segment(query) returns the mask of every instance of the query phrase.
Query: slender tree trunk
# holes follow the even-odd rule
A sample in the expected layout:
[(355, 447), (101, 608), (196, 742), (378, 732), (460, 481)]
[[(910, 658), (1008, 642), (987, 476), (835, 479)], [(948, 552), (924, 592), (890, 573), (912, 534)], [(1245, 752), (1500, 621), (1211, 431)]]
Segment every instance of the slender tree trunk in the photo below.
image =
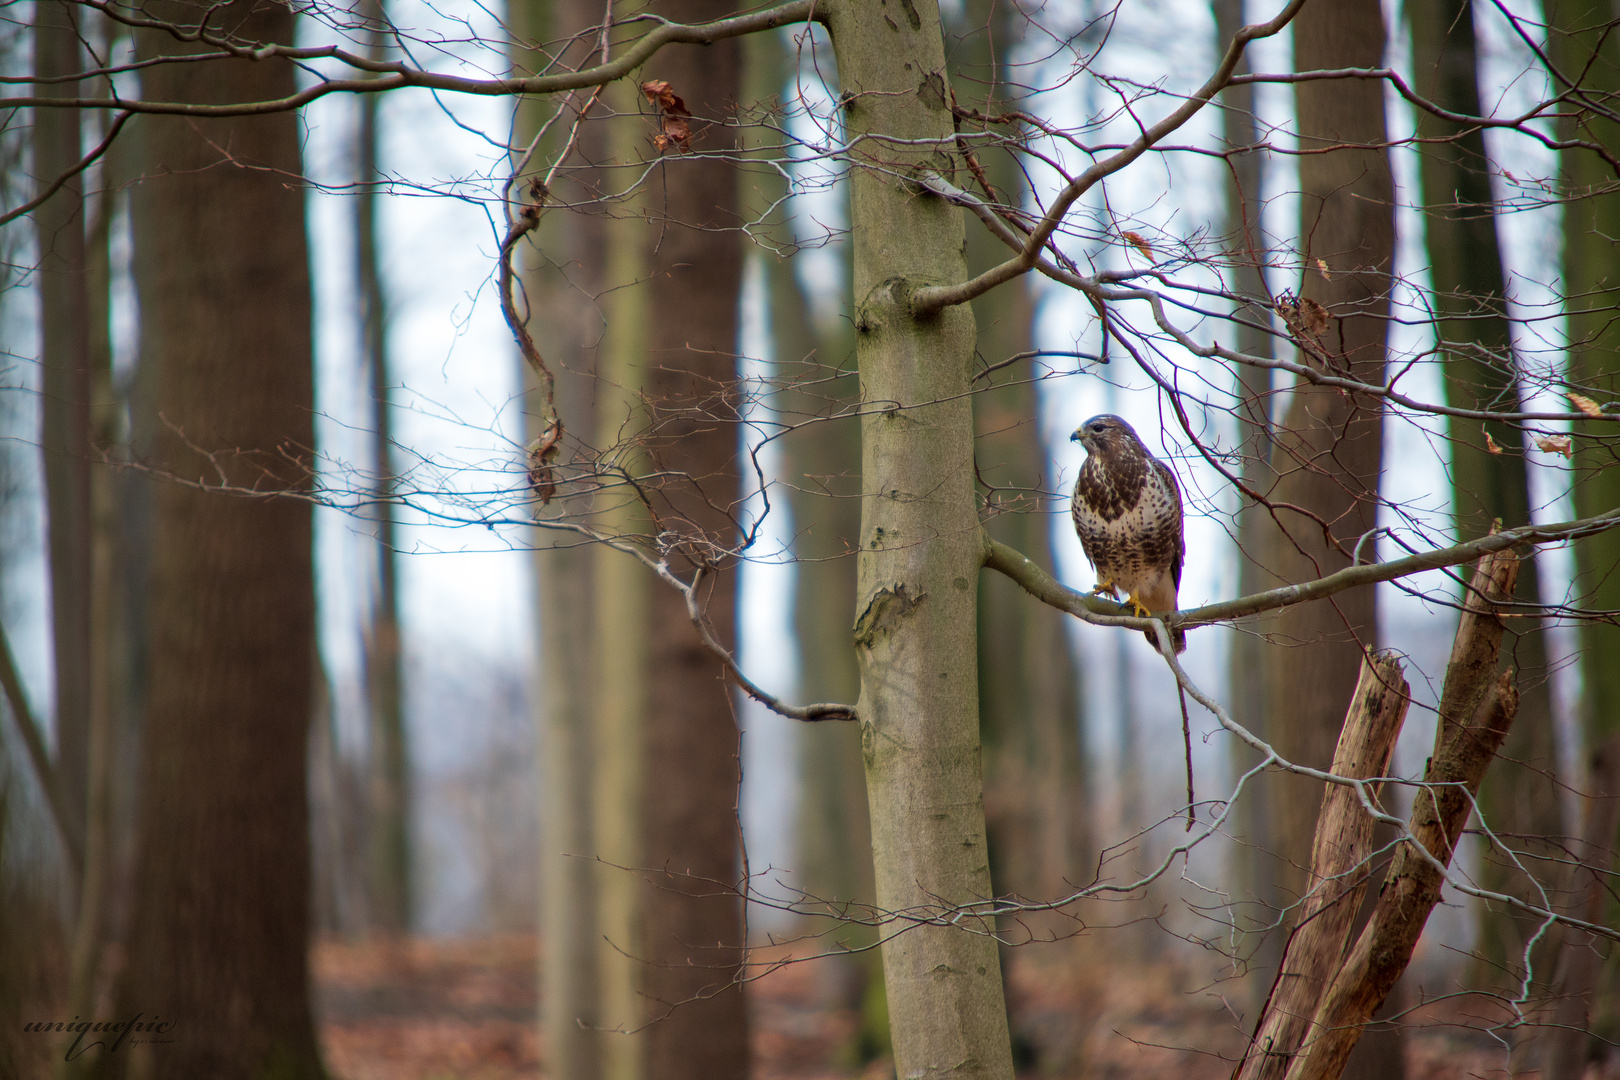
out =
[[(84, 838), (90, 737), (92, 543), (90, 477), (91, 318), (86, 272), (85, 206), (81, 176), (72, 178), (33, 214), (39, 251), (38, 272), (41, 309), (42, 369), (40, 443), (44, 463), (53, 647), (56, 765), (74, 833)], [(43, 0), (34, 6), (34, 73), (40, 79), (62, 78), (85, 69), (80, 43), (80, 8), (63, 0)], [(80, 114), (75, 109), (34, 109), (33, 164), (37, 188), (46, 188), (76, 165), (82, 155)], [(78, 81), (40, 82), (40, 96), (78, 97), (82, 86)], [(71, 867), (75, 882), (84, 868)]]
[[(1300, 157), (1301, 225), (1305, 269), (1300, 295), (1323, 305), (1331, 315), (1324, 346), (1359, 380), (1381, 383), (1394, 246), (1393, 182), (1386, 153), (1383, 88), (1364, 81), (1315, 81), (1298, 84), (1296, 98), (1302, 149), (1342, 148)], [(1265, 567), (1282, 581), (1301, 581), (1348, 566), (1359, 540), (1376, 526), (1382, 430), (1379, 402), (1301, 383), (1295, 387), (1287, 414), (1275, 428), (1271, 472), (1279, 478), (1265, 490), (1282, 528), (1270, 530)], [(1262, 627), (1271, 641), (1262, 656), (1266, 716), (1291, 718), (1287, 726), (1272, 725), (1272, 744), (1292, 761), (1324, 769), (1330, 763), (1343, 704), (1352, 694), (1363, 653), (1376, 644), (1375, 590), (1367, 589), (1285, 611)], [(1295, 65), (1300, 70), (1380, 65), (1386, 36), (1378, 0), (1348, 0), (1340, 3), (1307, 5), (1294, 23)], [(1283, 861), (1278, 873), (1284, 900), (1303, 894), (1314, 825), (1310, 815), (1272, 814), (1272, 853)], [(1320, 802), (1320, 784), (1290, 775), (1271, 785), (1272, 806), (1314, 805)], [(1385, 1075), (1399, 1075), (1399, 1053), (1384, 1053)]]
[[(1381, 426), (1377, 402), (1301, 384), (1294, 389), (1289, 411), (1276, 430), (1273, 472), (1282, 476), (1266, 493), (1272, 502), (1301, 508), (1276, 511), (1285, 531), (1273, 531), (1266, 565), (1276, 579), (1299, 582), (1347, 566), (1358, 539), (1375, 526)], [(1334, 317), (1325, 337), (1350, 367), (1358, 378), (1381, 381), (1393, 246), (1392, 178), (1384, 151), (1348, 149), (1301, 156), (1301, 235), (1305, 237), (1303, 295), (1324, 305)], [(1376, 623), (1373, 590), (1357, 590), (1326, 604), (1304, 605), (1284, 611), (1267, 630), (1278, 645), (1263, 650), (1268, 715), (1292, 717), (1290, 724), (1274, 733), (1278, 749), (1293, 760), (1324, 769), (1329, 764), (1343, 704), (1353, 690), (1363, 648), (1375, 643)], [(1380, 64), (1384, 39), (1381, 13), (1374, 0), (1305, 7), (1295, 24), (1295, 60), (1298, 70)], [(1315, 149), (1342, 144), (1380, 144), (1385, 134), (1382, 89), (1362, 82), (1302, 82), (1296, 92), (1303, 146)], [(1277, 855), (1297, 869), (1308, 864), (1312, 821), (1292, 814), (1279, 823)], [(1314, 781), (1279, 784), (1290, 801)], [(1289, 875), (1288, 894), (1299, 895), (1303, 870)], [(1316, 270), (1316, 258), (1328, 265), (1331, 281)]]
[[(1613, 170), (1595, 154), (1576, 150), (1560, 154), (1564, 202), (1563, 271), (1569, 345), (1568, 378), (1571, 385), (1607, 406), (1620, 394), (1620, 329), (1612, 316), (1620, 297), (1620, 254), (1614, 244), (1620, 233), (1620, 194), (1612, 191)], [(1583, 93), (1610, 97), (1620, 90), (1620, 45), (1608, 24), (1613, 17), (1608, 7), (1582, 0), (1560, 0), (1547, 3), (1548, 48), (1554, 66), (1568, 78), (1579, 78)], [(1620, 628), (1602, 619), (1579, 622), (1580, 725), (1588, 759), (1620, 737), (1620, 666), (1612, 661), (1620, 652)], [(1613, 424), (1594, 422), (1577, 425), (1578, 433), (1592, 438), (1581, 442), (1573, 463), (1575, 512), (1590, 515), (1620, 503), (1620, 456), (1613, 441)], [(1611, 532), (1575, 541), (1575, 603), (1589, 610), (1620, 609), (1620, 537)], [(1559, 137), (1596, 141), (1610, 148), (1620, 146), (1620, 125), (1590, 111), (1569, 114), (1560, 126)], [(1609, 963), (1587, 988), (1564, 984), (1560, 991), (1580, 994), (1581, 1001), (1569, 1004), (1590, 1015), (1603, 1000), (1611, 1010), (1616, 997), (1615, 967)], [(1562, 1031), (1554, 1042), (1548, 1064), (1553, 1080), (1565, 1080), (1575, 1068), (1567, 1046), (1577, 1037)], [(1587, 843), (1615, 852), (1619, 840), (1611, 825), (1608, 836), (1586, 835)], [(1601, 794), (1602, 772), (1593, 769), (1586, 778), (1587, 796)], [(1571, 935), (1570, 950), (1585, 949), (1584, 935)], [(1612, 899), (1602, 909), (1611, 925), (1615, 917)], [(1567, 951), (1562, 959), (1566, 966), (1574, 959)]]
[[(855, 702), (860, 678), (851, 645), (859, 526), (859, 427), (855, 416), (840, 416), (858, 397), (853, 331), (844, 309), (829, 317), (799, 281), (794, 261), (761, 252), (768, 281), (775, 379), (782, 385), (773, 402), (785, 423), (805, 425), (782, 441), (782, 479), (793, 524), (795, 637), (799, 662), (799, 695), (803, 700)], [(812, 902), (871, 904), (874, 896), (870, 832), (858, 727), (849, 723), (799, 724), (794, 734), (798, 750), (797, 877), (790, 883)], [(861, 1062), (889, 1051), (888, 1024), (875, 1021), (884, 1012), (881, 967), (875, 950), (818, 960), (821, 992), (832, 1007), (859, 1009), (863, 1022), (837, 1054)], [(749, 71), (745, 99), (751, 105), (778, 100), (800, 60), (784, 48), (779, 34), (749, 36), (744, 46)], [(755, 180), (748, 203), (753, 217), (787, 193), (773, 171)], [(846, 923), (833, 934), (848, 949), (867, 948), (877, 940), (869, 928)], [(775, 226), (774, 241), (785, 246), (795, 242), (791, 203)], [(768, 131), (761, 138), (774, 145), (778, 138)]]
[[(404, 707), (394, 508), (392, 504), (395, 488), (392, 448), (391, 381), (387, 346), (388, 308), (379, 255), (377, 218), (382, 196), (375, 186), (380, 181), (378, 115), (380, 95), (359, 95), (359, 122), (356, 140), (358, 182), (364, 186), (356, 199), (355, 242), (363, 353), (373, 400), (372, 460), (377, 472), (374, 486), (376, 531), (376, 588), (364, 639), (368, 713), (368, 855), (371, 928), (390, 937), (410, 933), (414, 906), (413, 867), (410, 821), (412, 788)], [(360, 13), (366, 24), (367, 52), (375, 59), (386, 59), (386, 12), (381, 0), (364, 0)]]
[[(1270, 357), (1274, 340), (1259, 328), (1270, 323), (1269, 292), (1262, 271), (1267, 250), (1261, 226), (1263, 157), (1259, 151), (1234, 153), (1227, 158), (1226, 251), (1233, 264), (1229, 286), (1250, 301), (1235, 306), (1237, 348), (1247, 354)], [(1235, 850), (1243, 901), (1244, 929), (1264, 930), (1283, 901), (1277, 890), (1278, 873), (1271, 827), (1274, 778), (1264, 777), (1252, 782), (1252, 795), (1237, 807), (1237, 837), (1245, 842)], [(1265, 482), (1271, 455), (1271, 372), (1243, 365), (1236, 372), (1242, 402), (1237, 418), (1243, 457), (1241, 477), (1250, 489)], [(1261, 678), (1264, 641), (1255, 633), (1240, 631), (1230, 636), (1230, 699), (1232, 715), (1262, 738), (1272, 739)], [(1270, 578), (1263, 568), (1266, 537), (1272, 524), (1265, 509), (1242, 495), (1238, 511), (1238, 595), (1251, 595), (1266, 588)], [(1257, 139), (1254, 87), (1245, 84), (1227, 88), (1221, 96), (1224, 141), (1230, 150), (1254, 145)], [(1215, 0), (1217, 52), (1223, 49), (1245, 22), (1243, 0)], [(1281, 960), (1281, 935), (1262, 933), (1250, 963), (1261, 972), (1274, 967)], [(1255, 1007), (1262, 1005), (1267, 987), (1263, 978), (1250, 979), (1250, 998)], [(1248, 71), (1246, 57), (1238, 71)]]
[[(641, 793), (649, 758), (645, 744), (646, 712), (655, 686), (650, 676), (648, 623), (652, 589), (666, 587), (650, 579), (644, 567), (614, 551), (594, 557), (591, 666), (595, 719), (593, 726), (593, 855), (605, 862), (596, 868), (600, 1021), (611, 1032), (602, 1043), (602, 1075), (610, 1080), (638, 1080), (646, 1074), (645, 1033), (628, 1034), (645, 1024), (647, 1007), (639, 978), (646, 950), (643, 935), (643, 884), (635, 869), (647, 866), (641, 819)], [(646, 289), (625, 287), (644, 278), (648, 252), (647, 230), (636, 218), (610, 219), (605, 225), (606, 287), (613, 290), (600, 299), (606, 324), (597, 366), (597, 443), (606, 466), (636, 473), (642, 468), (641, 447), (624, 439), (642, 420), (642, 384), (649, 322)], [(593, 519), (610, 534), (646, 533), (650, 525), (616, 476), (607, 476), (602, 507)], [(612, 130), (612, 161), (633, 161), (644, 144), (643, 133), (620, 123)], [(637, 107), (630, 86), (611, 86), (605, 102), (613, 112), (631, 112)]]
[[(310, 506), (299, 498), (263, 497), (276, 489), (303, 491), (313, 434), (311, 306), (296, 116), (282, 115), (214, 120), (154, 118), (144, 124), (147, 156), (136, 203), (143, 362), (157, 366), (155, 403), (162, 418), (152, 461), (174, 479), (157, 481), (151, 592), (151, 666), (129, 957), (120, 993), (121, 1013), (175, 1023), (172, 1043), (126, 1047), (106, 1061), (135, 1075), (321, 1078), (309, 1000), (309, 848), (305, 746), (311, 714), (314, 607)], [(143, 74), (144, 92), (167, 101), (261, 100), (293, 92), (290, 64), (245, 61), (150, 66)], [(224, 7), (217, 16), (251, 40), (291, 42), (293, 13), (285, 7)], [(197, 489), (185, 480), (218, 477), (262, 493), (253, 499)], [(142, 30), (136, 44), (142, 59), (174, 53), (170, 35)], [(150, 14), (186, 20), (189, 11), (170, 4)]]
[[(974, 336), (973, 312), (954, 307), (923, 321), (913, 316), (908, 296), (921, 285), (962, 280), (966, 270), (962, 213), (900, 180), (907, 163), (933, 160), (934, 151), (896, 143), (857, 143), (851, 211), (857, 341), (863, 400), (891, 406), (866, 409), (862, 421), (862, 513), (855, 644), (862, 677), (860, 706), (879, 906), (894, 912), (973, 902), (991, 892), (981, 786), (976, 665), (976, 579), (985, 555), (975, 508), (970, 390)], [(942, 1074), (1010, 1079), (1012, 1069), (998, 959), (989, 926), (919, 924), (887, 938), (882, 949), (898, 1076)], [(893, 7), (840, 0), (829, 7), (848, 133), (855, 140), (872, 131), (899, 140), (949, 138), (952, 128), (938, 9), (930, 0)], [(865, 168), (869, 154), (882, 158), (884, 170)]]
[[(749, 1073), (748, 1018), (740, 980), (744, 946), (742, 901), (728, 890), (740, 880), (739, 737), (729, 686), (692, 626), (681, 594), (658, 586), (649, 603), (649, 698), (645, 734), (648, 768), (641, 807), (646, 865), (654, 870), (646, 896), (644, 991), (656, 1018), (647, 1035), (649, 1080), (743, 1080)], [(667, 219), (652, 256), (645, 377), (651, 424), (646, 445), (651, 462), (663, 476), (652, 497), (672, 566), (684, 574), (711, 558), (706, 539), (728, 548), (737, 542), (733, 513), (741, 494), (736, 376), (737, 320), (743, 251), (741, 234), (733, 230), (738, 204), (736, 168), (719, 157), (682, 160), (672, 152), (655, 174), (651, 199)], [(741, 44), (732, 40), (697, 49), (667, 50), (648, 66), (650, 76), (669, 81), (695, 116), (694, 146), (713, 153), (737, 147), (734, 129), (720, 123), (734, 111), (741, 91)], [(736, 574), (732, 566), (712, 577), (702, 600), (717, 635), (729, 648), (735, 639)], [(682, 22), (706, 21), (731, 13), (730, 0), (666, 0), (659, 13)]]
[[(1502, 267), (1483, 133), (1476, 128), (1466, 131), (1418, 110), (1418, 135), (1436, 142), (1424, 146), (1421, 164), (1426, 229), (1440, 344), (1446, 355), (1446, 384), (1456, 406), (1476, 408), (1522, 407), (1505, 304)], [(1510, 761), (1491, 773), (1481, 791), (1481, 812), (1500, 835), (1511, 835), (1518, 857), (1487, 853), (1481, 886), (1529, 897), (1536, 889), (1512, 863), (1527, 856), (1538, 877), (1557, 876), (1556, 850), (1564, 830), (1555, 774), (1557, 758), (1543, 623), (1532, 609), (1514, 621), (1513, 656), (1523, 676), (1518, 722), (1503, 751)], [(1449, 427), (1455, 515), (1459, 540), (1485, 534), (1498, 518), (1509, 528), (1531, 520), (1527, 464), (1518, 428), (1453, 420)], [(1420, 92), (1446, 109), (1476, 116), (1480, 112), (1473, 6), (1466, 0), (1415, 0), (1406, 7), (1412, 28), (1414, 75)], [(1480, 925), (1480, 971), (1486, 978), (1519, 981), (1513, 972), (1528, 936), (1537, 932), (1539, 921), (1487, 910)], [(1533, 606), (1539, 601), (1537, 561), (1522, 565), (1520, 594)], [(1553, 963), (1544, 955), (1538, 983), (1545, 986)], [(1548, 934), (1540, 954), (1556, 948), (1557, 933)], [(1491, 453), (1485, 444), (1488, 435), (1506, 452)]]
[[(1063, 615), (1045, 605), (1031, 604), (1020, 588), (1000, 574), (989, 574), (979, 581), (980, 724), (984, 749), (986, 814), (995, 891), (1050, 898), (1070, 879), (1086, 871), (1086, 792), (1079, 751), (1079, 672)], [(992, 535), (1043, 565), (1051, 565), (1050, 535), (1054, 508), (1040, 494), (1049, 481), (1049, 456), (1042, 440), (1034, 379), (1042, 360), (1022, 360), (975, 384), (976, 469)], [(1007, 96), (1015, 90), (996, 76), (1018, 39), (1016, 25), (986, 1), (967, 4), (963, 37), (950, 49), (963, 106), (994, 114), (1019, 106)], [(1026, 281), (992, 291), (974, 302), (977, 362), (994, 365), (1031, 350), (1032, 299)], [(1001, 204), (1020, 206), (1023, 178), (1009, 156), (979, 143), (977, 157)], [(1007, 247), (983, 228), (971, 228), (967, 235), (968, 273), (976, 274), (1006, 258)]]
[[(547, 1075), (575, 1080), (597, 1080), (603, 1073), (601, 921), (598, 914), (600, 869), (589, 858), (596, 850), (593, 803), (599, 747), (592, 737), (597, 705), (594, 680), (596, 553), (574, 535), (540, 533), (536, 539), (535, 573), (538, 586), (542, 686), (537, 694), (541, 806), (541, 1023)], [(590, 474), (596, 437), (597, 346), (603, 338), (603, 311), (587, 300), (602, 293), (607, 235), (602, 218), (553, 210), (544, 217), (534, 252), (527, 255), (522, 280), (547, 344), (546, 357), (556, 375), (556, 406), (566, 431), (562, 463), (567, 474)], [(602, 16), (599, 6), (577, 0), (552, 4), (526, 3), (511, 6), (514, 28), (520, 41), (546, 41), (575, 33)], [(577, 168), (562, 173), (552, 197), (563, 204), (587, 202), (601, 177), (596, 170)], [(519, 143), (527, 145), (558, 100), (519, 105)], [(610, 151), (604, 125), (593, 122), (582, 131), (582, 158), (601, 162)], [(520, 50), (513, 57), (514, 71), (528, 74), (547, 60)], [(539, 160), (549, 162), (562, 148), (567, 134), (552, 139)], [(572, 500), (559, 500), (540, 514), (559, 518), (568, 513)], [(542, 436), (538, 409), (528, 416), (530, 439)], [(576, 47), (569, 60), (584, 63), (584, 49)]]
[[(1391, 271), (1394, 259), (1393, 183), (1386, 151), (1347, 149), (1300, 159), (1301, 212), (1306, 274), (1299, 294), (1325, 305), (1333, 318), (1327, 334), (1348, 369), (1364, 381), (1382, 382)], [(1298, 385), (1272, 455), (1274, 469), (1304, 465), (1276, 485), (1280, 499), (1315, 511), (1317, 522), (1284, 515), (1292, 535), (1278, 547), (1277, 564), (1292, 581), (1346, 566), (1362, 537), (1376, 526), (1382, 435), (1380, 403)], [(1336, 729), (1334, 710), (1352, 692), (1361, 656), (1377, 642), (1376, 590), (1366, 589), (1338, 598), (1332, 605), (1308, 605), (1280, 617), (1280, 636), (1308, 643), (1298, 649), (1268, 648), (1268, 716), (1297, 718), (1288, 732), (1275, 731), (1278, 746), (1309, 765), (1326, 761)], [(1350, 3), (1307, 7), (1295, 24), (1295, 62), (1298, 70), (1381, 63), (1385, 34), (1378, 0), (1356, 0)], [(1386, 137), (1382, 89), (1371, 84), (1301, 83), (1296, 97), (1302, 141), (1318, 147), (1344, 143), (1378, 148)], [(1377, 1031), (1361, 1040), (1347, 1075), (1392, 1080), (1405, 1074), (1402, 1042), (1397, 1028)], [(1276, 850), (1298, 867), (1309, 850), (1309, 821), (1282, 814)], [(1291, 776), (1280, 793), (1303, 786)]]
[[(117, 898), (119, 849), (115, 818), (114, 761), (120, 733), (127, 730), (133, 709), (130, 675), (128, 589), (126, 547), (119, 520), (119, 474), (108, 466), (97, 466), (91, 473), (92, 561), (90, 645), (91, 673), (83, 886), (74, 932), (70, 1009), (77, 1015), (90, 1015), (99, 999), (102, 957)], [(104, 189), (87, 232), (86, 269), (91, 395), (91, 445), (98, 453), (117, 454), (120, 404), (113, 381), (110, 324), (110, 235), (117, 190), (125, 172), (125, 148), (115, 145), (103, 162)], [(60, 1070), (62, 1075), (79, 1075), (83, 1063)]]

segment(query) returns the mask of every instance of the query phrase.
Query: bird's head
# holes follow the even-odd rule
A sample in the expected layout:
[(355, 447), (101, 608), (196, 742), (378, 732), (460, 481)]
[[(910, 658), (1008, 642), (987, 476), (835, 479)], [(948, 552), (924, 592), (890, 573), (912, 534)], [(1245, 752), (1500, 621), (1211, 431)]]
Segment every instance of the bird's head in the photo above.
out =
[(1120, 417), (1110, 414), (1102, 414), (1087, 420), (1071, 435), (1071, 441), (1080, 442), (1089, 454), (1094, 454), (1106, 448), (1137, 441), (1137, 436), (1129, 424)]

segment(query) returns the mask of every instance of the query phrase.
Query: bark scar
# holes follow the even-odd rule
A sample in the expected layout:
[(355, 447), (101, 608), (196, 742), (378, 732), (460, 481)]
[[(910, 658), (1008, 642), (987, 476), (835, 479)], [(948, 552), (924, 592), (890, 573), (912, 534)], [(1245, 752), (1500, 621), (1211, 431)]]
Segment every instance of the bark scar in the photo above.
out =
[(926, 597), (926, 593), (911, 593), (907, 585), (902, 583), (891, 589), (887, 587), (878, 590), (856, 622), (854, 629), (855, 643), (868, 649), (872, 648), (879, 633), (890, 634), (915, 610)]

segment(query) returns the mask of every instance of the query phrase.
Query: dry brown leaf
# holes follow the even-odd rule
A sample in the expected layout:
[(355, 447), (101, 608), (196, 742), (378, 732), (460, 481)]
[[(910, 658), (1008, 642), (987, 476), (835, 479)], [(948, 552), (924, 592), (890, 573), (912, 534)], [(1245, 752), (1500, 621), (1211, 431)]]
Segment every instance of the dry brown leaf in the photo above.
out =
[(1316, 261), (1320, 274), (1324, 281), (1332, 281), (1331, 274), (1325, 260), (1317, 257)]
[(1571, 391), (1565, 395), (1576, 408), (1587, 416), (1596, 417), (1601, 417), (1605, 415), (1597, 402), (1586, 396)]
[(692, 135), (689, 119), (691, 114), (684, 102), (673, 90), (671, 84), (663, 80), (650, 80), (640, 84), (641, 91), (660, 112), (660, 133), (653, 136), (654, 146), (661, 152), (672, 147), (682, 151), (689, 149)]
[(1321, 304), (1311, 298), (1300, 298), (1298, 305), (1301, 320), (1305, 328), (1311, 335), (1319, 337), (1327, 330), (1330, 318), (1328, 310)]
[(1546, 452), (1562, 454), (1567, 459), (1572, 458), (1573, 451), (1572, 440), (1568, 435), (1557, 435), (1555, 436), (1536, 436), (1534, 440), (1537, 447)]
[(1494, 439), (1488, 431), (1485, 432), (1486, 447), (1487, 451), (1494, 455), (1500, 455), (1504, 453), (1503, 448), (1496, 443)]
[(542, 436), (529, 446), (528, 476), (531, 487), (543, 505), (547, 505), (556, 493), (556, 483), (553, 463), (559, 452), (563, 429), (561, 420), (554, 417)]
[(1136, 248), (1151, 261), (1155, 261), (1153, 249), (1146, 239), (1138, 233), (1131, 231), (1122, 231), (1121, 236)]
[(663, 80), (651, 80), (642, 83), (640, 88), (651, 104), (657, 105), (660, 109), (678, 115), (690, 115), (682, 99), (675, 94), (670, 83)]

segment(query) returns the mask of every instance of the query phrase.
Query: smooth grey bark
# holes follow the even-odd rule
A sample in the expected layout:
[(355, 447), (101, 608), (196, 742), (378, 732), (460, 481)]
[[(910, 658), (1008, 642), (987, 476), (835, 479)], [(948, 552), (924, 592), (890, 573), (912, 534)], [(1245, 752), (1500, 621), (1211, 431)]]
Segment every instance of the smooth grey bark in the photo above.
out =
[[(991, 893), (981, 786), (976, 665), (977, 577), (985, 556), (974, 504), (970, 388), (974, 338), (973, 314), (959, 305), (920, 321), (910, 307), (915, 289), (965, 280), (962, 213), (905, 180), (906, 169), (939, 164), (940, 152), (875, 140), (858, 143), (850, 187), (857, 345), (863, 403), (861, 553), (858, 564), (856, 645), (862, 680), (860, 707), (879, 907), (896, 915), (886, 929), (883, 955), (897, 1076), (1011, 1077), (1013, 1072), (993, 926), (969, 919), (936, 926), (916, 918), (946, 905), (978, 901)], [(938, 8), (928, 0), (889, 6), (845, 0), (828, 6), (849, 136), (875, 133), (900, 139), (949, 139), (952, 129)]]

